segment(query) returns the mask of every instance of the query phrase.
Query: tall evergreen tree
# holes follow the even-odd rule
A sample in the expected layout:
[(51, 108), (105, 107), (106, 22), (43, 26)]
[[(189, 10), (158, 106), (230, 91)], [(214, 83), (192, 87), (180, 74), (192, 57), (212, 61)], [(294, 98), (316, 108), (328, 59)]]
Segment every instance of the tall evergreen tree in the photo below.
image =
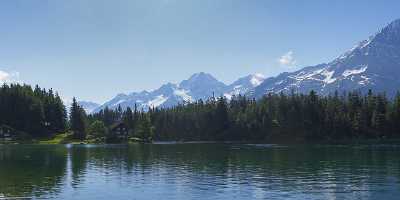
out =
[(36, 85), (34, 89), (29, 85), (11, 84), (3, 84), (0, 88), (0, 125), (6, 125), (23, 132), (27, 133), (33, 137), (50, 136), (57, 132), (65, 130), (66, 122), (65, 108), (61, 100), (58, 95), (54, 95), (53, 89), (47, 90), (43, 89)]
[(82, 140), (86, 138), (86, 114), (83, 108), (80, 107), (77, 102), (75, 97), (74, 96), (73, 101), (71, 107), (70, 113), (70, 117), (71, 129), (73, 131), (73, 135), (75, 139), (79, 139)]
[(123, 117), (122, 117), (124, 122), (128, 127), (130, 131), (133, 130), (134, 130), (134, 116), (132, 111), (130, 107), (126, 107), (128, 108), (123, 112)]
[(143, 114), (138, 123), (138, 125), (135, 132), (136, 132), (136, 135), (143, 141), (147, 142), (152, 140), (154, 132), (154, 128), (152, 125), (150, 118), (150, 116), (146, 114)]

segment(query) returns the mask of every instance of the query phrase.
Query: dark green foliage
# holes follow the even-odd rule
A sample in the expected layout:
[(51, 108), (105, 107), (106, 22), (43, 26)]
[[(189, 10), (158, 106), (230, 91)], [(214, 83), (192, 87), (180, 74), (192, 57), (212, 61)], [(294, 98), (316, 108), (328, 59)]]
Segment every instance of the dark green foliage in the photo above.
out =
[(132, 112), (130, 108), (123, 112), (118, 109), (114, 111), (107, 109), (88, 117), (92, 120), (98, 119), (103, 121), (107, 124), (123, 119), (138, 137), (147, 138), (150, 128), (154, 127), (153, 139), (158, 140), (198, 140), (249, 141), (302, 142), (311, 140), (326, 141), (356, 139), (399, 138), (400, 129), (400, 95), (389, 101), (384, 94), (373, 94), (371, 90), (366, 96), (358, 92), (345, 93), (341, 95), (337, 93), (330, 96), (319, 96), (313, 91), (306, 95), (292, 93), (288, 95), (284, 94), (269, 94), (259, 100), (249, 99), (243, 96), (235, 96), (229, 102), (224, 98), (211, 98), (204, 102), (201, 100), (167, 109), (151, 109), (147, 112)]
[(135, 126), (134, 128), (135, 123), (134, 125), (134, 115), (130, 107), (129, 106), (126, 110), (126, 111), (123, 112), (122, 117), (124, 122), (128, 127), (129, 129), (134, 130)]
[[(356, 139), (399, 138), (400, 134), (400, 94), (389, 100), (384, 94), (374, 94), (370, 90), (365, 96), (358, 92), (345, 93), (341, 95), (337, 93), (330, 96), (319, 96), (313, 91), (306, 95), (292, 93), (288, 95), (284, 94), (269, 94), (258, 100), (250, 99), (243, 96), (234, 96), (230, 101), (223, 97), (187, 103), (166, 109), (152, 108), (147, 112), (129, 108), (124, 110), (120, 107), (114, 111), (106, 108), (98, 113), (87, 116), (83, 108), (79, 106), (74, 98), (70, 114), (70, 128), (73, 132), (76, 139), (85, 139), (88, 131), (95, 137), (104, 137), (107, 133), (110, 126), (116, 122), (124, 122), (130, 130), (130, 136), (138, 137), (146, 141), (151, 140), (193, 140), (252, 141), (302, 142), (309, 140), (317, 140), (322, 141)], [(16, 130), (27, 133), (32, 137), (50, 136), (55, 133), (65, 131), (67, 122), (67, 114), (60, 96), (51, 89), (47, 91), (37, 86), (33, 89), (27, 85), (12, 84), (8, 85), (4, 84), (0, 89), (0, 125), (6, 125)], [(86, 129), (89, 121), (91, 125), (89, 131)]]
[(152, 140), (152, 139), (154, 132), (154, 128), (151, 122), (150, 117), (149, 115), (143, 114), (138, 121), (138, 125), (136, 127), (135, 131), (135, 135), (143, 141), (147, 142)]
[(70, 115), (70, 121), (71, 127), (70, 127), (73, 132), (73, 137), (76, 139), (80, 139), (82, 140), (86, 138), (86, 126), (87, 128), (86, 121), (87, 119), (86, 114), (83, 108), (77, 104), (77, 102), (75, 98), (73, 98), (73, 101), (71, 106)]
[(91, 121), (98, 120), (103, 121), (106, 126), (106, 127), (110, 127), (113, 123), (120, 120), (121, 118), (121, 113), (116, 110), (110, 110), (107, 106), (105, 109), (100, 111), (100, 112), (93, 114), (89, 116), (89, 121)]
[(102, 121), (97, 120), (90, 124), (89, 129), (89, 134), (91, 138), (102, 138), (106, 137), (107, 133), (108, 132), (106, 127)]
[(54, 94), (52, 89), (48, 90), (40, 88), (37, 85), (34, 90), (29, 85), (11, 84), (10, 85), (4, 84), (0, 89), (0, 125), (2, 124), (10, 126), (19, 131), (25, 132), (29, 134), (33, 137), (48, 136), (57, 132), (65, 131), (66, 127), (66, 111), (62, 101), (58, 94)]

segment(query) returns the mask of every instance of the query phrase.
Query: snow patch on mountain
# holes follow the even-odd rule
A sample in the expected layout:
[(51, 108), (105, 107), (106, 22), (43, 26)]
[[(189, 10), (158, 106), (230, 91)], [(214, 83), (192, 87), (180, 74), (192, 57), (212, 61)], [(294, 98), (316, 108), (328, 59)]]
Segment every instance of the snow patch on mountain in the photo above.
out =
[(188, 96), (188, 92), (186, 90), (182, 89), (178, 89), (174, 90), (174, 95), (181, 97), (185, 102), (193, 102), (194, 100), (189, 94)]
[(252, 76), (250, 80), (250, 83), (255, 87), (259, 85), (265, 80), (265, 76), (262, 74), (258, 73), (253, 75)]
[(96, 108), (94, 112), (97, 112), (107, 107), (111, 109), (114, 109), (120, 106), (124, 109), (128, 107), (134, 108), (135, 104), (138, 109), (146, 110), (153, 107), (171, 107), (182, 103), (193, 102), (200, 99), (206, 100), (214, 95), (215, 97), (224, 96), (229, 99), (233, 96), (242, 95), (246, 94), (262, 83), (265, 79), (264, 75), (260, 74), (255, 74), (244, 77), (241, 78), (229, 85), (227, 85), (219, 81), (208, 73), (201, 72), (192, 75), (189, 79), (183, 81), (178, 84), (171, 83), (163, 84), (160, 88), (151, 91), (133, 92), (129, 94), (119, 94), (111, 100)]
[(336, 71), (329, 71), (325, 69), (325, 71), (324, 69), (321, 73), (321, 75), (325, 76), (325, 77), (322, 81), (327, 84), (330, 84), (336, 81), (337, 79), (338, 78), (333, 78), (333, 76), (335, 72)]
[(345, 77), (352, 75), (360, 74), (366, 71), (368, 67), (369, 66), (362, 66), (361, 68), (357, 69), (345, 70), (342, 75)]
[(400, 86), (400, 80), (397, 78), (400, 77), (400, 19), (391, 23), (377, 33), (367, 39), (362, 41), (330, 63), (307, 67), (297, 71), (288, 73), (283, 73), (275, 77), (268, 78), (261, 84), (255, 88), (253, 93), (255, 97), (261, 97), (267, 93), (288, 92), (292, 90), (302, 93), (307, 93), (313, 90), (322, 95), (326, 95), (331, 94), (336, 91), (349, 91), (358, 90), (364, 93), (370, 89), (379, 92), (385, 92), (389, 96), (395, 95)]
[(296, 80), (299, 81), (309, 80), (312, 79), (310, 80), (315, 80), (315, 75), (322, 74), (320, 73), (324, 70), (322, 69), (317, 69), (319, 70), (309, 71), (300, 71), (299, 73), (292, 76), (290, 76), (288, 77)]
[(244, 95), (245, 95), (250, 92), (256, 87), (262, 83), (265, 79), (265, 76), (259, 73), (254, 74), (246, 76), (246, 77), (239, 78), (239, 79), (226, 87), (224, 95), (227, 99), (231, 99), (233, 96)]
[(113, 106), (117, 106), (122, 103), (126, 101), (125, 99), (122, 99), (118, 101), (113, 104)]
[(362, 80), (361, 79), (358, 83), (361, 85), (365, 85), (370, 84), (370, 78), (366, 77), (368, 76), (362, 75), (360, 76)]
[(158, 107), (168, 100), (168, 98), (166, 97), (163, 96), (165, 95), (160, 95), (158, 96), (152, 100), (147, 103), (148, 106), (152, 108), (154, 108)]

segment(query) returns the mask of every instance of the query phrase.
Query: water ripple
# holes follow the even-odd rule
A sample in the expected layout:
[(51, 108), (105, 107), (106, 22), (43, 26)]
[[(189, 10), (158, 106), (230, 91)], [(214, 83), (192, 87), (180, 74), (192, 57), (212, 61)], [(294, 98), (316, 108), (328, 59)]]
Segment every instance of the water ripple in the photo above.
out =
[(74, 145), (42, 146), (36, 145), (0, 146), (0, 198), (23, 197), (42, 199), (184, 199), (327, 199), (395, 199), (400, 196), (399, 147), (393, 146), (288, 146), (253, 144), (206, 144), (193, 143), (189, 144), (129, 145)]

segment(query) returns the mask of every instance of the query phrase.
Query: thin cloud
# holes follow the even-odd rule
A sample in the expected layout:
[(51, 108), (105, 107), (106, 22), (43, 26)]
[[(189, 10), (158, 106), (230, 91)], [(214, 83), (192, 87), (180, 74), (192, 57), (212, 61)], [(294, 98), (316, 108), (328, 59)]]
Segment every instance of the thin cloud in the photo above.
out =
[(297, 63), (294, 57), (294, 55), (293, 51), (290, 51), (286, 53), (279, 58), (278, 61), (279, 62), (281, 66), (288, 67), (292, 67)]
[(1, 84), (6, 83), (10, 83), (19, 82), (19, 72), (11, 72), (11, 73), (4, 71), (0, 70), (0, 82)]

